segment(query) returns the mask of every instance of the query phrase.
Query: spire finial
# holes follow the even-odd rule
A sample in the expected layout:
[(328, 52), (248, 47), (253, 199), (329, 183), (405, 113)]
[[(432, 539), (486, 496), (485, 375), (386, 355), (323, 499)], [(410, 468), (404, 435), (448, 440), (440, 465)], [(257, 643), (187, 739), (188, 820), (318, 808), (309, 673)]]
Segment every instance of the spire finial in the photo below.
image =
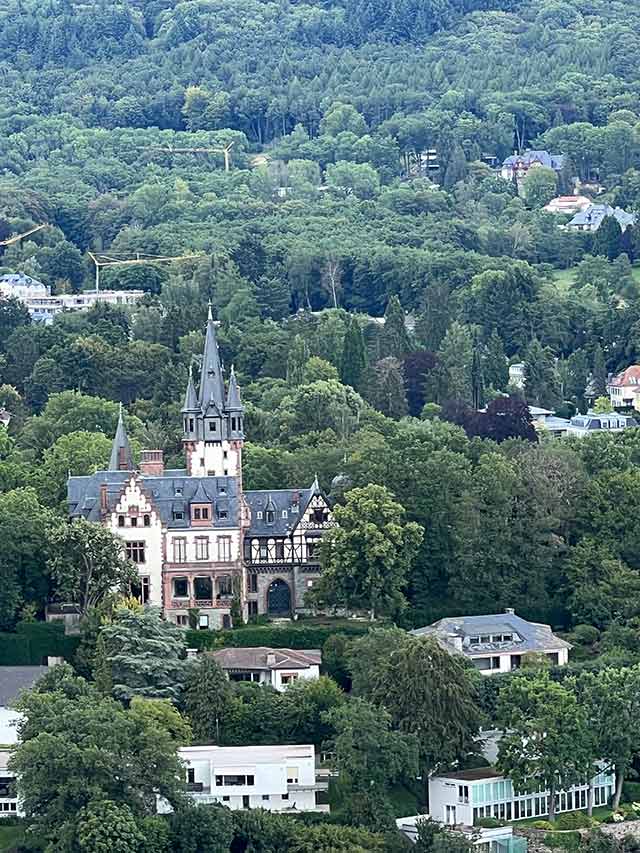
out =
[(212, 309), (212, 302), (210, 299), (208, 302), (208, 315), (207, 319), (208, 321), (212, 321), (213, 320)]

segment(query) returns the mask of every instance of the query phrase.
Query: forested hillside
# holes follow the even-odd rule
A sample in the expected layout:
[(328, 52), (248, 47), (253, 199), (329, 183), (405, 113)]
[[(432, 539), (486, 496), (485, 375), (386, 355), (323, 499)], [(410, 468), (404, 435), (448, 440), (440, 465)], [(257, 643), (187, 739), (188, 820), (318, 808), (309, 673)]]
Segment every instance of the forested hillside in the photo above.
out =
[[(303, 3), (206, 0), (86, 4), (5, 0), (0, 11), (0, 239), (45, 223), (47, 227), (5, 248), (1, 272), (25, 272), (62, 293), (92, 287), (95, 272), (88, 251), (125, 259), (141, 254), (183, 257), (179, 262), (117, 266), (102, 271), (102, 287), (148, 291), (134, 312), (107, 307), (59, 316), (51, 326), (32, 324), (24, 307), (10, 298), (0, 303), (0, 405), (12, 415), (7, 435), (0, 436), (0, 530), (20, 532), (13, 549), (0, 555), (3, 579), (0, 625), (11, 629), (24, 611), (41, 614), (49, 586), (39, 534), (44, 520), (65, 517), (65, 478), (105, 466), (121, 400), (136, 448), (159, 446), (176, 465), (180, 460), (180, 408), (190, 364), (200, 353), (208, 300), (213, 302), (226, 369), (234, 363), (247, 409), (244, 477), (249, 489), (311, 484), (316, 471), (326, 492), (340, 471), (340, 485), (385, 485), (425, 533), (408, 585), (406, 620), (418, 624), (455, 611), (507, 606), (566, 625), (587, 621), (601, 629), (639, 613), (640, 595), (615, 593), (639, 568), (632, 513), (640, 475), (636, 434), (538, 444), (525, 407), (509, 387), (508, 362), (524, 361), (527, 401), (566, 415), (585, 407), (587, 382), (602, 395), (607, 374), (640, 359), (640, 299), (635, 261), (640, 258), (640, 230), (611, 224), (592, 235), (564, 231), (542, 207), (554, 194), (572, 192), (576, 176), (598, 200), (640, 210), (640, 68), (636, 60), (640, 3), (461, 0), (411, 0)], [(495, 169), (513, 151), (531, 146), (566, 156), (562, 170), (518, 189)], [(579, 592), (587, 583), (599, 597), (596, 607)]]

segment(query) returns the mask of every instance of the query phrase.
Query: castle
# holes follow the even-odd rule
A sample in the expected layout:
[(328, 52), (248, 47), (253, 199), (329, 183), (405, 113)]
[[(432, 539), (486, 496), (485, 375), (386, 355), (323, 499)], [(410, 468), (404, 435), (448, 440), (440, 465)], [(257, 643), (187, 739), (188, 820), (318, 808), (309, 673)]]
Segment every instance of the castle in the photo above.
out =
[(232, 626), (232, 603), (241, 610), (244, 619), (260, 614), (285, 617), (305, 608), (305, 596), (320, 572), (318, 550), (323, 531), (333, 525), (330, 506), (316, 479), (310, 488), (257, 491), (244, 491), (242, 479), (242, 454), (244, 439), (244, 411), (233, 367), (226, 388), (218, 348), (215, 325), (209, 308), (199, 386), (197, 390), (190, 374), (182, 411), (185, 469), (165, 469), (162, 450), (143, 450), (136, 469), (121, 413), (107, 470), (87, 476), (70, 476), (68, 483), (69, 516), (101, 523), (123, 540), (127, 556), (138, 566), (139, 586), (134, 591), (142, 603), (161, 607), (168, 619), (185, 628), (195, 619), (198, 627), (213, 629)]

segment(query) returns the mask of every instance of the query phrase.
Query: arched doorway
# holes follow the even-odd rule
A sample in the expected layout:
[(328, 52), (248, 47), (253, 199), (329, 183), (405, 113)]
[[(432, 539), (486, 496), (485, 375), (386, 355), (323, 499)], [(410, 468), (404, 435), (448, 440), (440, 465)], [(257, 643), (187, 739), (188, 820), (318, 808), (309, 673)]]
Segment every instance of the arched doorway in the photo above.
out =
[(274, 615), (288, 616), (291, 611), (291, 594), (289, 585), (283, 579), (275, 579), (269, 586), (267, 594), (267, 609), (269, 614)]

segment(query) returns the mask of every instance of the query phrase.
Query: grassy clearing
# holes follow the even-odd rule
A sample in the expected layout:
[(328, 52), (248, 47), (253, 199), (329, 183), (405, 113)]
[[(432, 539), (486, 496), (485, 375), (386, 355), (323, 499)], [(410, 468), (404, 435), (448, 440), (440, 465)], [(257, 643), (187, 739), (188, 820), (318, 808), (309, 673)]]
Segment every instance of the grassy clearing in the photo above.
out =
[(22, 840), (24, 835), (23, 828), (22, 826), (4, 826), (0, 825), (0, 853), (4, 853), (12, 848)]

